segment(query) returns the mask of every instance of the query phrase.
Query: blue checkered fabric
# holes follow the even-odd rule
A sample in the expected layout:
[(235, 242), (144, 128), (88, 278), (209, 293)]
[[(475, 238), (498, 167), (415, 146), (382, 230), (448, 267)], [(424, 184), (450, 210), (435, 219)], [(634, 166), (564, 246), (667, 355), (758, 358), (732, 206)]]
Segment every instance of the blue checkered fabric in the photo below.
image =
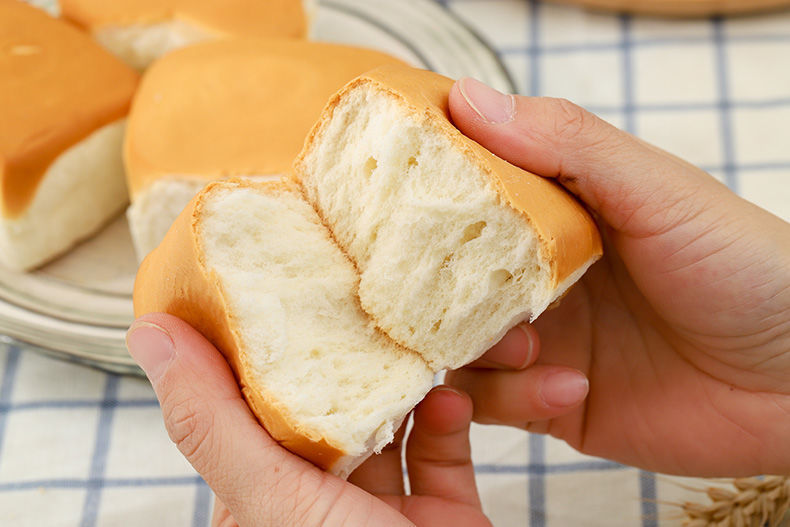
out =
[[(699, 165), (746, 198), (790, 221), (790, 28), (790, 12), (735, 19), (674, 21), (594, 13), (579, 8), (525, 0), (442, 0), (442, 4), (478, 32), (498, 51), (522, 94), (565, 97), (587, 107), (618, 126)], [(208, 526), (212, 493), (169, 442), (154, 395), (145, 380), (110, 375), (0, 344), (0, 526)], [(474, 426), (473, 449), (484, 507), (496, 526), (638, 526), (679, 525), (678, 508), (665, 503), (703, 499), (680, 484), (703, 487), (707, 482), (656, 475), (577, 453), (559, 441), (506, 428)]]

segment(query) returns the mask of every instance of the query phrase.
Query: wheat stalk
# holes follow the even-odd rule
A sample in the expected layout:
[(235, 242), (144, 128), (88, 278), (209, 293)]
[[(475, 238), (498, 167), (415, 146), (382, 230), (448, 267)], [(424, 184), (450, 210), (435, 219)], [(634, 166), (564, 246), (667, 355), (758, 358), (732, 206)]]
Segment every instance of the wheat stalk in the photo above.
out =
[(737, 479), (732, 482), (734, 489), (715, 487), (708, 488), (706, 493), (710, 500), (708, 504), (686, 502), (681, 505), (685, 518), (682, 523), (683, 527), (779, 527), (790, 507), (790, 476), (769, 476), (764, 478), (747, 478)]

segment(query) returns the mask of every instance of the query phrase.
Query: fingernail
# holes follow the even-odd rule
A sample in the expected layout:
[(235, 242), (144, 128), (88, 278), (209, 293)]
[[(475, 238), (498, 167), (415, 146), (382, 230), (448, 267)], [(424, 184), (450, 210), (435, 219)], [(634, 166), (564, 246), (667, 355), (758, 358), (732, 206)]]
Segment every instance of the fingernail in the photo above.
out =
[(510, 331), (494, 346), (479, 361), (485, 365), (495, 368), (515, 369), (520, 370), (526, 368), (533, 360), (534, 346), (532, 334), (522, 326), (520, 324), (517, 328)]
[(523, 332), (526, 337), (527, 346), (526, 347), (526, 354), (525, 358), (523, 362), (518, 369), (523, 369), (533, 362), (533, 356), (535, 348), (533, 334), (520, 324), (517, 328)]
[(506, 95), (496, 90), (473, 78), (464, 78), (459, 81), (459, 90), (466, 101), (475, 112), (485, 121), (492, 124), (503, 124), (514, 120), (515, 116), (515, 99), (513, 95)]
[(462, 396), (463, 392), (454, 387), (444, 384), (438, 385), (432, 388), (430, 392), (440, 392), (442, 391), (451, 392), (457, 395)]
[(547, 406), (554, 407), (568, 407), (573, 406), (581, 402), (586, 396), (589, 390), (589, 382), (585, 376), (580, 372), (570, 371), (561, 371), (547, 375), (540, 389), (540, 394), (542, 399)]
[(174, 341), (165, 328), (146, 321), (135, 321), (131, 326), (126, 335), (126, 345), (131, 355), (144, 371), (150, 380), (154, 381), (165, 371), (175, 352)]

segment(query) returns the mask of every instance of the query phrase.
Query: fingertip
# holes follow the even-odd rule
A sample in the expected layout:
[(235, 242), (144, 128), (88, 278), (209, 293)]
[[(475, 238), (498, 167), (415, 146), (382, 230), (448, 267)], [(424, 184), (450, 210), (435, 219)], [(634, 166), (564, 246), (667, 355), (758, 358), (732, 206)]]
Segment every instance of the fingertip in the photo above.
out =
[(424, 400), (428, 400), (439, 406), (446, 407), (446, 406), (459, 407), (467, 405), (471, 406), (471, 399), (467, 393), (455, 387), (446, 384), (442, 384), (433, 387), (429, 392)]
[(452, 433), (468, 427), (471, 422), (473, 414), (473, 404), (470, 396), (464, 392), (448, 385), (440, 385), (433, 388), (415, 410), (414, 415), (415, 425), (421, 427), (427, 432), (438, 435)]
[(582, 403), (589, 393), (589, 381), (585, 375), (580, 371), (573, 369), (562, 369), (549, 373), (544, 379), (539, 388), (540, 396), (546, 406), (550, 408), (558, 408), (562, 409), (575, 407)]
[(136, 319), (126, 333), (125, 343), (130, 355), (144, 371), (152, 383), (156, 382), (165, 372), (175, 357), (175, 343), (169, 330), (153, 317)]
[(504, 335), (502, 339), (493, 346), (481, 357), (467, 366), (473, 368), (491, 369), (522, 370), (534, 364), (538, 357), (540, 348), (540, 341), (537, 331), (530, 325), (525, 323), (514, 327)]
[(448, 101), (451, 114), (455, 119), (455, 113), (461, 114), (464, 109), (468, 109), (468, 106), (461, 92), (461, 84), (469, 77), (462, 77), (455, 82), (451, 88)]
[(449, 386), (441, 385), (433, 388), (414, 412), (414, 426), (408, 439), (405, 452), (412, 495), (432, 496), (465, 503), (479, 507), (479, 499), (475, 484), (474, 468), (471, 462), (471, 450), (469, 440), (469, 430), (472, 414), (472, 402), (470, 396)]
[(155, 324), (164, 328), (168, 328), (178, 329), (184, 325), (188, 326), (188, 324), (179, 318), (163, 312), (156, 312), (152, 313), (147, 313), (140, 316), (132, 323), (131, 328), (141, 323)]
[(182, 341), (186, 339), (191, 343), (199, 343), (203, 345), (207, 344), (213, 346), (203, 335), (182, 319), (167, 313), (160, 312), (156, 313), (149, 313), (142, 315), (136, 319), (130, 327), (130, 331), (140, 324), (148, 324), (157, 326), (170, 335), (174, 341)]
[(516, 371), (461, 369), (456, 371), (447, 381), (468, 393), (474, 402), (474, 421), (485, 424), (504, 424), (518, 426), (524, 423), (556, 418), (566, 414), (583, 404), (590, 388), (586, 376), (578, 370), (562, 366), (538, 364), (521, 371)]
[(469, 77), (464, 77), (455, 82), (450, 91), (448, 102), (451, 120), (460, 131), (471, 138), (477, 140), (481, 135), (485, 136), (485, 130), (489, 123), (483, 118), (481, 118), (480, 114), (470, 103), (468, 97), (464, 94), (463, 85), (473, 79)]
[(226, 397), (240, 397), (240, 390), (230, 366), (220, 350), (192, 326), (178, 317), (165, 313), (150, 313), (141, 316), (134, 321), (127, 334), (127, 346), (132, 356), (144, 370), (158, 395), (162, 395), (177, 385), (183, 384), (187, 378), (197, 378), (204, 389)]

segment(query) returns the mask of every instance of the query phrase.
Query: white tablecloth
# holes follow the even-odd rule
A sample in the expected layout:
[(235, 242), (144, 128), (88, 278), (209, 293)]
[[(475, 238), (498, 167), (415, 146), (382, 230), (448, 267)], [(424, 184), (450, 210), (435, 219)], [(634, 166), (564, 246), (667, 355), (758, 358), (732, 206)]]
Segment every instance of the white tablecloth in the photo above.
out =
[[(790, 221), (790, 12), (735, 19), (672, 21), (592, 13), (577, 8), (523, 0), (446, 0), (442, 2), (497, 48), (522, 94), (562, 96), (581, 104), (621, 127), (699, 165), (745, 197)], [(207, 526), (212, 498), (209, 490), (168, 441), (153, 392), (143, 379), (123, 378), (0, 345), (0, 526)], [(498, 427), (474, 427), (473, 446), (484, 507), (497, 526), (636, 526), (679, 525), (678, 508), (663, 503), (689, 499), (704, 502), (704, 497), (679, 486), (683, 483), (704, 487), (707, 482), (660, 476), (578, 454), (557, 440)]]

